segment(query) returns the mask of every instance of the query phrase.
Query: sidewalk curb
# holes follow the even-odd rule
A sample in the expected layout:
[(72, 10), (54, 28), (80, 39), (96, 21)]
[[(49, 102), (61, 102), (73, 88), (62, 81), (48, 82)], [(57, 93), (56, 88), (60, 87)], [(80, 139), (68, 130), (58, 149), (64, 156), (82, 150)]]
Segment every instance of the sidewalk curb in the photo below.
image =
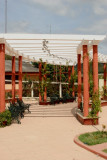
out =
[(97, 151), (91, 148), (91, 146), (88, 146), (81, 142), (78, 138), (80, 135), (79, 135), (74, 138), (74, 142), (81, 147), (97, 155), (102, 157), (107, 160), (107, 156), (102, 153), (100, 153)]

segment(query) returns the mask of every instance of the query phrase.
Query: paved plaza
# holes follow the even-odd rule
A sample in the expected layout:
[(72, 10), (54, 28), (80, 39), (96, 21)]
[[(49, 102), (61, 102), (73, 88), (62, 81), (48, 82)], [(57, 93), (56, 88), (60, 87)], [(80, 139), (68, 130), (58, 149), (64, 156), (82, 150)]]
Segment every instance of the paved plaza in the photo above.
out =
[(75, 109), (77, 105), (76, 101), (75, 103), (61, 104), (53, 106), (41, 106), (33, 104), (31, 106), (30, 111), (31, 109), (31, 114), (26, 114), (24, 119), (21, 120), (21, 125), (17, 124), (12, 124), (11, 126), (3, 128), (0, 129), (0, 159), (3, 160), (100, 160), (104, 159), (80, 147), (76, 144), (74, 142), (74, 137), (79, 134), (86, 132), (96, 131), (98, 129), (102, 130), (102, 124), (107, 124), (107, 118), (106, 120), (107, 111), (107, 107), (103, 107), (102, 109), (102, 113), (100, 113), (100, 124), (97, 126), (85, 126), (80, 124), (75, 117)]

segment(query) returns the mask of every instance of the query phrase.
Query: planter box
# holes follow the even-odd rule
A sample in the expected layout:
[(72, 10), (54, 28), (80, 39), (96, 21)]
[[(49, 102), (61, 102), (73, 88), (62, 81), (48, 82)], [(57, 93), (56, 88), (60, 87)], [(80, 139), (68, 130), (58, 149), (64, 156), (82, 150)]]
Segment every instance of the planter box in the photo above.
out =
[(107, 96), (104, 96), (104, 100), (107, 100)]
[[(47, 102), (41, 101), (43, 102), (39, 102), (39, 105), (52, 105), (51, 102)], [(58, 104), (62, 104), (63, 102), (63, 100), (59, 100), (61, 101), (57, 100), (55, 101), (54, 101), (53, 105)], [(75, 102), (74, 101), (74, 99), (69, 99), (67, 100), (65, 100), (67, 101), (63, 103)]]
[(88, 117), (84, 117), (82, 113), (79, 109), (77, 109), (76, 116), (80, 123), (84, 125), (98, 125), (99, 123), (99, 117), (92, 118)]
[(50, 105), (50, 102), (45, 102), (41, 101), (43, 102), (39, 102), (39, 105)]

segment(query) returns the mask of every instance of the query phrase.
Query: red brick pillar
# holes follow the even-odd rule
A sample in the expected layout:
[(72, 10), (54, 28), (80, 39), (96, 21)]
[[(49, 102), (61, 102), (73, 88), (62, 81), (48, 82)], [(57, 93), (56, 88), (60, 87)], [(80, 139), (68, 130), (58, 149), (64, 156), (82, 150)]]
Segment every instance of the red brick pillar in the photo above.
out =
[(81, 85), (82, 81), (81, 80), (81, 54), (78, 54), (78, 108), (80, 108), (80, 104), (82, 100), (81, 93)]
[[(47, 87), (45, 87), (44, 96), (44, 102), (48, 101), (47, 100)], [(44, 77), (45, 83), (47, 78), (45, 73)], [(45, 67), (45, 71), (46, 72), (46, 66)], [(46, 65), (46, 63), (44, 64)]]
[(104, 63), (104, 89), (106, 89), (106, 63)]
[(19, 99), (22, 100), (22, 56), (19, 56)]
[(5, 110), (5, 44), (0, 44), (0, 112), (6, 111)]
[[(73, 89), (72, 93), (72, 96), (75, 97), (75, 90), (74, 83), (73, 81), (73, 86), (72, 91)], [(72, 76), (74, 76), (74, 66), (72, 66)]]
[(89, 72), (88, 74), (89, 70), (89, 66), (88, 62), (89, 64), (88, 59), (89, 59), (88, 56), (88, 52), (87, 45), (83, 45), (83, 89), (84, 87), (83, 94), (84, 100), (83, 101), (84, 105), (83, 106), (84, 110), (83, 108), (84, 117), (88, 116), (88, 112), (89, 102), (89, 83), (88, 85), (89, 77)]
[[(41, 74), (42, 68), (42, 63), (39, 63), (39, 81), (41, 84), (42, 78), (42, 72)], [(39, 92), (39, 102), (43, 101), (42, 100), (42, 97), (40, 91)], [(40, 90), (40, 85), (39, 88)]]
[(94, 87), (93, 91), (95, 92), (98, 91), (98, 46), (97, 45), (93, 45), (93, 79)]
[(13, 56), (12, 59), (12, 101), (15, 102), (15, 56)]

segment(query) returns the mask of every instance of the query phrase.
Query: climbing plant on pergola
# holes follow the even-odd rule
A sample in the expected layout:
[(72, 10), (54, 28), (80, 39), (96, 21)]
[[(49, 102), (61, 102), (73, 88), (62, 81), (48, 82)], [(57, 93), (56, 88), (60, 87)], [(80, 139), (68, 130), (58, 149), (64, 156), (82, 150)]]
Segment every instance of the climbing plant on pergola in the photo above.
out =
[[(88, 116), (89, 100), (89, 87), (88, 83), (89, 77), (88, 73), (89, 69), (89, 55), (90, 55), (93, 61), (93, 77), (94, 89), (93, 87), (94, 92), (98, 90), (98, 61), (103, 63), (106, 64), (107, 60), (107, 55), (99, 54), (98, 51), (98, 44), (107, 37), (103, 35), (70, 35), (48, 34), (0, 34), (0, 112), (4, 111), (5, 109), (5, 54), (12, 56), (12, 97), (14, 100), (15, 96), (15, 57), (19, 58), (19, 98), (22, 99), (22, 59), (23, 61), (32, 62), (39, 62), (41, 58), (43, 62), (49, 64), (57, 65), (70, 66), (74, 66), (78, 63), (78, 107), (80, 107), (81, 99), (81, 61), (83, 64), (83, 89), (84, 87), (83, 94), (83, 108), (84, 108), (83, 112), (83, 116), (86, 117)], [(105, 87), (106, 85), (106, 80), (104, 83)], [(106, 68), (105, 71), (106, 73)]]

